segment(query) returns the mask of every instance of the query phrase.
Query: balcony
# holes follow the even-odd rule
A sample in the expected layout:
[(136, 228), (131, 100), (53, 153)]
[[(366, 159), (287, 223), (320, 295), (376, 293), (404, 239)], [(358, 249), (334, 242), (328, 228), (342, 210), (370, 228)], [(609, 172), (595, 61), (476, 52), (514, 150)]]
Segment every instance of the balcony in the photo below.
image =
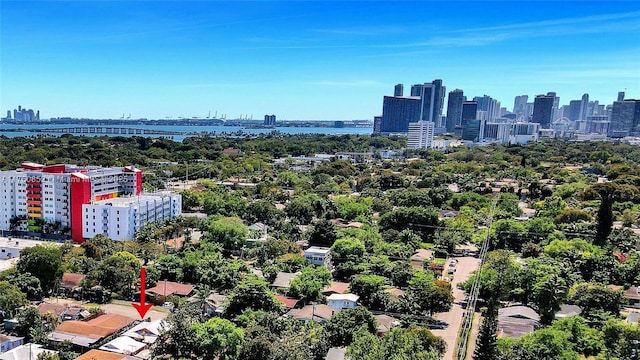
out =
[(28, 211), (33, 212), (41, 212), (42, 210), (42, 208), (38, 206), (28, 206), (27, 209)]

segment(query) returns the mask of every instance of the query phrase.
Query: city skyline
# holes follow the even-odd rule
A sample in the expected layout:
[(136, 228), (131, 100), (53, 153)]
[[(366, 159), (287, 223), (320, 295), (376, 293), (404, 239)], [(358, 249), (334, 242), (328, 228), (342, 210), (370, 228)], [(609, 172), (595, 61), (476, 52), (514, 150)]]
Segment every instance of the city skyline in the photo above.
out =
[(552, 2), (303, 2), (170, 2), (135, 1), (129, 2), (7, 1), (0, 3), (0, 70), (0, 108), (5, 111), (26, 103), (42, 111), (42, 118), (58, 117), (115, 118), (131, 114), (131, 118), (206, 117), (208, 113), (226, 114), (229, 119), (247, 115), (259, 120), (266, 114), (275, 114), (282, 120), (372, 119), (382, 113), (381, 99), (399, 82), (407, 87), (440, 78), (447, 89), (462, 89), (469, 99), (487, 94), (511, 110), (515, 96), (528, 94), (530, 103), (536, 95), (555, 92), (564, 106), (586, 94), (603, 104), (612, 104), (619, 91), (626, 91), (626, 98), (640, 98), (640, 70), (637, 66), (640, 50), (640, 2), (567, 2), (570, 6), (557, 6)]

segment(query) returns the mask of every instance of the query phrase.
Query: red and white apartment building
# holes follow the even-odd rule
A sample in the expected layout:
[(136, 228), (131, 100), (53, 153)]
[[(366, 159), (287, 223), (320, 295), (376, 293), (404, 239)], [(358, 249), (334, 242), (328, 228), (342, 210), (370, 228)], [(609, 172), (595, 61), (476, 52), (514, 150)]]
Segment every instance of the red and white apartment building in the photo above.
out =
[(103, 234), (115, 240), (133, 239), (137, 231), (148, 222), (159, 221), (176, 217), (181, 214), (181, 195), (167, 192), (144, 193), (142, 189), (142, 171), (131, 166), (107, 168), (97, 166), (53, 165), (47, 166), (29, 162), (24, 162), (19, 169), (0, 172), (0, 230), (10, 230), (12, 218), (27, 219), (20, 222), (19, 230), (40, 231), (43, 223), (59, 223), (60, 227), (70, 229), (71, 238), (79, 243), (96, 235)]

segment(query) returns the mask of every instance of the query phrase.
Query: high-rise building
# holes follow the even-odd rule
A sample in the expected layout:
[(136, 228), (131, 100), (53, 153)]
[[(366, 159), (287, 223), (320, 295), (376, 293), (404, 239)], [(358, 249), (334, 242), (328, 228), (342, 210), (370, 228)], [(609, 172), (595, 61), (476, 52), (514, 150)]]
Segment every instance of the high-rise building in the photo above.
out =
[(528, 119), (529, 114), (526, 113), (527, 107), (528, 95), (523, 95), (519, 96), (515, 96), (514, 102), (513, 113), (516, 114), (516, 118), (520, 120), (524, 120)]
[(265, 115), (263, 124), (266, 126), (275, 126), (276, 124), (276, 115)]
[(483, 136), (485, 120), (475, 119), (468, 122), (463, 126), (462, 133), (462, 139), (465, 140), (477, 142), (483, 142)]
[(412, 149), (431, 148), (433, 143), (434, 136), (434, 132), (435, 124), (429, 121), (422, 121), (409, 123), (408, 132), (407, 148)]
[(408, 126), (410, 122), (420, 121), (421, 101), (419, 97), (395, 97), (385, 96), (383, 100), (383, 110), (380, 130), (382, 134), (397, 133), (404, 133), (408, 132)]
[(612, 111), (610, 119), (609, 136), (614, 137), (622, 137), (634, 134), (639, 133), (640, 129), (638, 125), (640, 125), (640, 100), (627, 99), (622, 101), (617, 101), (613, 103)]
[(478, 111), (484, 111), (488, 114), (486, 116), (488, 121), (492, 121), (498, 118), (500, 109), (500, 103), (496, 100), (487, 95), (480, 97), (473, 97), (473, 101), (477, 102), (478, 106)]
[(464, 101), (463, 103), (462, 112), (462, 116), (461, 125), (463, 126), (470, 121), (475, 120), (477, 117), (478, 105), (476, 101)]
[(373, 134), (381, 134), (382, 116), (374, 116), (373, 125)]
[[(89, 167), (79, 167), (72, 165), (56, 165), (46, 166), (25, 161), (19, 170), (0, 172), (0, 176), (6, 180), (0, 183), (0, 192), (5, 193), (6, 201), (0, 202), (0, 230), (10, 230), (15, 226), (11, 219), (25, 217), (25, 221), (18, 225), (20, 230), (40, 231), (43, 223), (59, 224), (60, 229), (69, 229), (72, 239), (79, 243), (99, 232), (114, 239), (130, 239), (131, 230), (138, 231), (147, 221), (162, 220), (179, 215), (181, 211), (181, 195), (170, 195), (170, 203), (159, 205), (158, 199), (149, 200), (141, 198), (142, 186), (142, 172), (134, 167), (113, 168)], [(147, 210), (140, 210), (143, 202)]]
[(425, 84), (415, 84), (411, 86), (410, 95), (410, 96), (415, 97), (421, 97), (424, 85)]
[(446, 125), (446, 132), (454, 132), (456, 127), (462, 125), (462, 112), (463, 102), (467, 100), (462, 91), (464, 90), (456, 89), (448, 93), (448, 100), (447, 106)]
[(394, 96), (396, 97), (400, 97), (404, 96), (404, 85), (402, 84), (396, 84), (394, 88)]
[[(24, 109), (19, 104), (18, 109), (13, 109), (13, 119), (17, 121), (31, 122), (32, 121), (40, 121), (40, 115), (39, 111), (35, 112), (31, 109)], [(11, 119), (11, 114), (8, 110), (7, 116), (8, 114), (7, 119)]]
[(579, 117), (579, 120), (585, 120), (587, 117), (592, 115), (592, 113), (590, 114), (588, 113), (589, 95), (588, 93), (583, 94), (583, 95), (581, 99), (581, 105)]
[(550, 127), (554, 113), (555, 93), (549, 93), (546, 95), (538, 95), (535, 97), (532, 117), (532, 122), (540, 124), (540, 128), (545, 129), (551, 128)]
[[(408, 124), (411, 122), (416, 122), (420, 120), (433, 121), (437, 127), (442, 126), (442, 113), (446, 89), (442, 84), (442, 80), (436, 79), (432, 83), (418, 84), (411, 86), (411, 97), (392, 96), (385, 96), (383, 100), (383, 109), (381, 129), (381, 133), (404, 133), (408, 132)], [(397, 93), (397, 85), (394, 89), (394, 93)]]
[(617, 101), (624, 101), (625, 93), (625, 92), (621, 91), (623, 92), (618, 92), (617, 99)]
[(568, 111), (568, 113), (563, 113), (563, 116), (568, 118), (569, 120), (574, 121), (582, 120), (582, 116), (583, 102), (582, 100), (571, 100), (569, 104)]
[(421, 115), (421, 120), (424, 120), (434, 122), (436, 127), (442, 127), (442, 115), (444, 104), (444, 100), (446, 93), (446, 88), (442, 84), (442, 80), (436, 78), (431, 84), (425, 83), (422, 90), (423, 92), (421, 98), (422, 102)]

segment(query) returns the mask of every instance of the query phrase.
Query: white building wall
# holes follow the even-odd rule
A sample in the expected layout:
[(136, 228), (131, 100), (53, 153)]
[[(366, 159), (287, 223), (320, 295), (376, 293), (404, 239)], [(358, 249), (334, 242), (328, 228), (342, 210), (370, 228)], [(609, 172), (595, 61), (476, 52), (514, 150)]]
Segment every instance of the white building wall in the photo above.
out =
[(409, 123), (408, 130), (408, 137), (407, 148), (412, 149), (431, 148), (433, 143), (435, 126), (435, 122), (424, 121), (420, 121), (415, 123)]
[(101, 201), (94, 204), (83, 204), (83, 238), (91, 238), (99, 234), (105, 235), (114, 240), (127, 240), (134, 239), (137, 232), (148, 222), (161, 221), (179, 216), (181, 212), (181, 196), (177, 194), (161, 193), (163, 194), (147, 194), (140, 196), (125, 198), (119, 198)]

